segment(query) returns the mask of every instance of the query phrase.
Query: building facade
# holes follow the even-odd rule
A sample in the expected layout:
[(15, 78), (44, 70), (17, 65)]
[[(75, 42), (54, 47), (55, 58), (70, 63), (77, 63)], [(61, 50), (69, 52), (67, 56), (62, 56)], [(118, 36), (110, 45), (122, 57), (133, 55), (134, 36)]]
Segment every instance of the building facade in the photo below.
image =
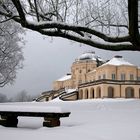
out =
[(61, 78), (53, 82), (53, 90), (56, 91), (62, 89), (77, 89), (76, 96), (73, 93), (72, 96), (68, 96), (68, 100), (86, 99), (103, 98), (140, 98), (140, 68), (128, 62), (121, 56), (116, 56), (107, 62), (103, 60), (99, 57), (93, 52), (86, 52), (77, 58), (73, 63), (71, 67), (71, 74), (68, 74)]

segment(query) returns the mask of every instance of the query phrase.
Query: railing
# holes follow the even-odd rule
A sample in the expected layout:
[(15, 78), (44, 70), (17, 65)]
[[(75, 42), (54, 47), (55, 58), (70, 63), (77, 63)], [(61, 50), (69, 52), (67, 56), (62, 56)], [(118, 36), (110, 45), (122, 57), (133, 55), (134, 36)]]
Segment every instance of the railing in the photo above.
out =
[(103, 83), (106, 84), (104, 83), (115, 84), (129, 84), (136, 85), (140, 85), (140, 80), (119, 80), (105, 79), (101, 79), (99, 80), (87, 82), (80, 84), (79, 83), (79, 87), (83, 87), (88, 85), (89, 86), (94, 84), (95, 85)]

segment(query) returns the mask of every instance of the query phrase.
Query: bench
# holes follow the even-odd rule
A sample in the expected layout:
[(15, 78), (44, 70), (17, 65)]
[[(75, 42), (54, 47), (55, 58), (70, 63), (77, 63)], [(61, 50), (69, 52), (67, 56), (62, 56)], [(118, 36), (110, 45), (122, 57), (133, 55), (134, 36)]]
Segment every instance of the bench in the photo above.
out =
[(0, 104), (0, 114), (1, 118), (0, 121), (0, 125), (2, 125), (6, 127), (17, 127), (18, 121), (18, 117), (20, 116), (37, 117), (44, 117), (43, 126), (49, 127), (53, 127), (60, 126), (60, 118), (63, 117), (69, 117), (70, 113), (71, 112), (66, 111), (63, 111), (63, 109), (59, 107), (47, 107), (44, 105), (39, 106), (35, 104), (35, 106), (33, 105), (28, 104), (28, 103), (25, 105), (21, 103), (19, 105), (16, 103), (12, 103), (8, 104)]

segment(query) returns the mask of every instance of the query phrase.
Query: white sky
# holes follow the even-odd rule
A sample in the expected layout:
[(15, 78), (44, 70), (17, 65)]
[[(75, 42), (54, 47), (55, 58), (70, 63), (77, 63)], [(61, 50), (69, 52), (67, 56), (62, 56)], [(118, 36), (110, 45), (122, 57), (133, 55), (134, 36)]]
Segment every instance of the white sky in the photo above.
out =
[(18, 93), (23, 90), (26, 90), (29, 94), (33, 95), (40, 94), (44, 91), (52, 89), (52, 82), (57, 79), (70, 72), (71, 65), (77, 57), (83, 53), (83, 52), (91, 50), (96, 52), (95, 53), (105, 60), (110, 59), (115, 55), (123, 55), (124, 58), (128, 61), (136, 65), (140, 66), (140, 52), (131, 52), (133, 51), (125, 52), (114, 52), (101, 50), (88, 46), (84, 45), (80, 45), (79, 43), (70, 42), (69, 40), (58, 38), (51, 40), (51, 38), (49, 37), (44, 37), (38, 33), (30, 31), (28, 31), (25, 36), (26, 43), (23, 50), (25, 59), (24, 62), (24, 67), (23, 69), (18, 71), (17, 76), (17, 78), (14, 84), (15, 85), (8, 85), (3, 88), (0, 89), (0, 93), (3, 93), (10, 96), (10, 97)]

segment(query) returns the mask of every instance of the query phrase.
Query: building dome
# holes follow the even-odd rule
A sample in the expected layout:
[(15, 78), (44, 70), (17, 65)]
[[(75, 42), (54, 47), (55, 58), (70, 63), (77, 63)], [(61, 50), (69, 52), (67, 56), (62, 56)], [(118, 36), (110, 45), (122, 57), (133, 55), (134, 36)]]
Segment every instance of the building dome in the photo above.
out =
[(99, 61), (103, 61), (99, 56), (95, 55), (95, 52), (91, 51), (90, 52), (86, 52), (79, 56), (76, 60), (77, 61), (90, 60), (98, 61), (97, 60)]

